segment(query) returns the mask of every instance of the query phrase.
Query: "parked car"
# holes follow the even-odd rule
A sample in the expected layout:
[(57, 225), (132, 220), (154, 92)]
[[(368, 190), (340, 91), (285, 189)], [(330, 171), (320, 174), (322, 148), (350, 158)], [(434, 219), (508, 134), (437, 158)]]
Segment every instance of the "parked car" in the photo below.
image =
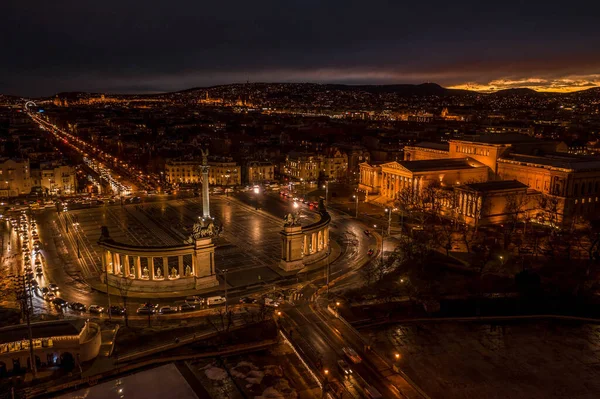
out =
[(140, 307), (146, 307), (156, 309), (158, 309), (159, 305), (157, 304), (149, 303), (145, 303)]
[(203, 298), (196, 296), (189, 296), (185, 298), (185, 302), (192, 304), (198, 305), (199, 304), (204, 304), (205, 301), (204, 298)]
[(207, 298), (206, 302), (208, 306), (214, 305), (223, 304), (226, 302), (226, 298), (225, 298), (221, 296), (214, 296), (216, 297), (211, 297)]
[(159, 313), (162, 314), (169, 314), (178, 312), (176, 307), (167, 306), (163, 306), (162, 308), (161, 306)]
[(143, 315), (151, 315), (155, 313), (156, 313), (156, 309), (154, 308), (144, 306), (137, 309), (137, 313)]
[(72, 302), (74, 303), (69, 304), (69, 306), (72, 310), (77, 311), (85, 312), (86, 310), (86, 306), (81, 303), (77, 302)]
[(353, 373), (352, 370), (349, 365), (345, 360), (341, 359), (337, 361), (337, 364), (341, 374), (344, 375), (349, 375)]
[(242, 297), (239, 302), (243, 304), (253, 304), (257, 302), (257, 299), (249, 297)]
[(110, 315), (125, 315), (126, 311), (127, 310), (123, 307), (116, 305), (114, 305), (109, 308)]
[(100, 314), (104, 312), (104, 308), (102, 306), (96, 305), (90, 305), (88, 310), (89, 310), (90, 313), (95, 314)]
[(53, 299), (52, 302), (54, 305), (55, 306), (59, 308), (64, 308), (68, 306), (68, 302), (61, 298), (57, 297)]
[(195, 310), (196, 307), (193, 305), (189, 303), (185, 302), (179, 308), (180, 311), (182, 312), (191, 311)]

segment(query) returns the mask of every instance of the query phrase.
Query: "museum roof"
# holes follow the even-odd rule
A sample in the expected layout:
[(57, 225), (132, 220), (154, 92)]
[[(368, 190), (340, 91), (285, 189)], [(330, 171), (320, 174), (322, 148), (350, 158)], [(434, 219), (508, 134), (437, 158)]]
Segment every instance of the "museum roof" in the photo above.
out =
[(475, 191), (482, 192), (496, 191), (511, 190), (517, 190), (521, 189), (526, 190), (528, 186), (516, 180), (500, 180), (498, 181), (493, 181), (474, 183), (470, 183), (463, 185), (466, 187)]
[(541, 140), (534, 137), (523, 134), (513, 133), (488, 133), (484, 134), (466, 135), (452, 139), (452, 141), (475, 142), (479, 143), (496, 144), (512, 144), (534, 142), (538, 141), (541, 142), (546, 140)]
[(414, 161), (399, 161), (398, 164), (412, 172), (419, 172), (443, 170), (469, 169), (475, 167), (467, 158), (450, 158), (448, 159), (418, 160)]
[[(449, 151), (449, 143), (441, 143), (427, 142), (423, 141), (413, 145), (412, 147), (416, 147), (423, 148), (432, 149), (442, 151)], [(412, 146), (407, 146), (410, 147)]]
[[(78, 336), (85, 325), (86, 321), (82, 319), (68, 319), (70, 320), (50, 321), (31, 323), (32, 338), (47, 338), (63, 336)], [(17, 325), (0, 328), (0, 343), (14, 342), (28, 339), (28, 331), (26, 323)]]
[(503, 156), (499, 159), (500, 162), (517, 163), (525, 164), (535, 166), (552, 168), (575, 171), (600, 170), (600, 161), (599, 159), (587, 156), (579, 156), (571, 154), (561, 153), (553, 153), (540, 156), (521, 154), (510, 154)]

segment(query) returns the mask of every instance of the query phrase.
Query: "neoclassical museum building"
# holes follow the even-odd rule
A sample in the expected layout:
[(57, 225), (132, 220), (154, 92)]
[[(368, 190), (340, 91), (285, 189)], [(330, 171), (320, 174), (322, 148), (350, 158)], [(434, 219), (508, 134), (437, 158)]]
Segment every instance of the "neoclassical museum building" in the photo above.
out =
[(555, 205), (558, 221), (566, 224), (598, 213), (600, 192), (600, 158), (568, 154), (566, 145), (562, 142), (542, 140), (526, 135), (508, 133), (473, 135), (451, 140), (447, 143), (432, 143), (424, 142), (404, 148), (404, 160), (378, 164), (363, 162), (360, 166), (359, 189), (367, 193), (367, 198), (385, 205), (392, 205), (398, 198), (399, 192), (407, 186), (419, 191), (433, 182), (439, 182), (441, 187), (454, 193), (455, 200), (452, 205), (467, 223), (499, 223), (507, 219), (506, 198), (517, 196), (528, 198), (522, 209), (530, 219), (540, 214), (539, 205), (541, 197), (550, 198)]

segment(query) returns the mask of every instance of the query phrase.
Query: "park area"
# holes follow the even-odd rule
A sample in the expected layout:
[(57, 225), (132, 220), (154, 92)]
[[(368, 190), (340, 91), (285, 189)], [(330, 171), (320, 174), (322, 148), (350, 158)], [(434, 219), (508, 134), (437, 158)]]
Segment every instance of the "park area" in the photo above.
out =
[(371, 338), (379, 354), (400, 354), (399, 366), (416, 384), (432, 398), (458, 399), (463, 398), (527, 398), (531, 399), (562, 398), (590, 399), (597, 398), (600, 391), (600, 325), (553, 320), (494, 322), (455, 322), (399, 324), (360, 331)]

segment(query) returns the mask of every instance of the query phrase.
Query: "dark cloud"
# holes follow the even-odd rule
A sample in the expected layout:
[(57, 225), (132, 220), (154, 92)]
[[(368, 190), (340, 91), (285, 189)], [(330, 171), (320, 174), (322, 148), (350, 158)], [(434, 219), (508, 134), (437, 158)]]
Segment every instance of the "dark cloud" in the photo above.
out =
[(5, 0), (0, 6), (0, 37), (7, 39), (2, 41), (0, 68), (0, 92), (28, 95), (46, 95), (65, 90), (156, 92), (237, 81), (308, 81), (354, 83), (415, 83), (430, 81), (451, 85), (472, 82), (486, 83), (498, 79), (524, 79), (530, 77), (557, 79), (572, 75), (594, 74), (600, 72), (600, 36), (597, 29), (598, 4), (587, 1), (555, 2), (551, 1), (505, 1), (501, 3), (433, 0), (425, 2), (329, 0), (280, 1), (157, 1), (109, 0), (98, 2), (63, 0), (35, 0), (25, 1)]

